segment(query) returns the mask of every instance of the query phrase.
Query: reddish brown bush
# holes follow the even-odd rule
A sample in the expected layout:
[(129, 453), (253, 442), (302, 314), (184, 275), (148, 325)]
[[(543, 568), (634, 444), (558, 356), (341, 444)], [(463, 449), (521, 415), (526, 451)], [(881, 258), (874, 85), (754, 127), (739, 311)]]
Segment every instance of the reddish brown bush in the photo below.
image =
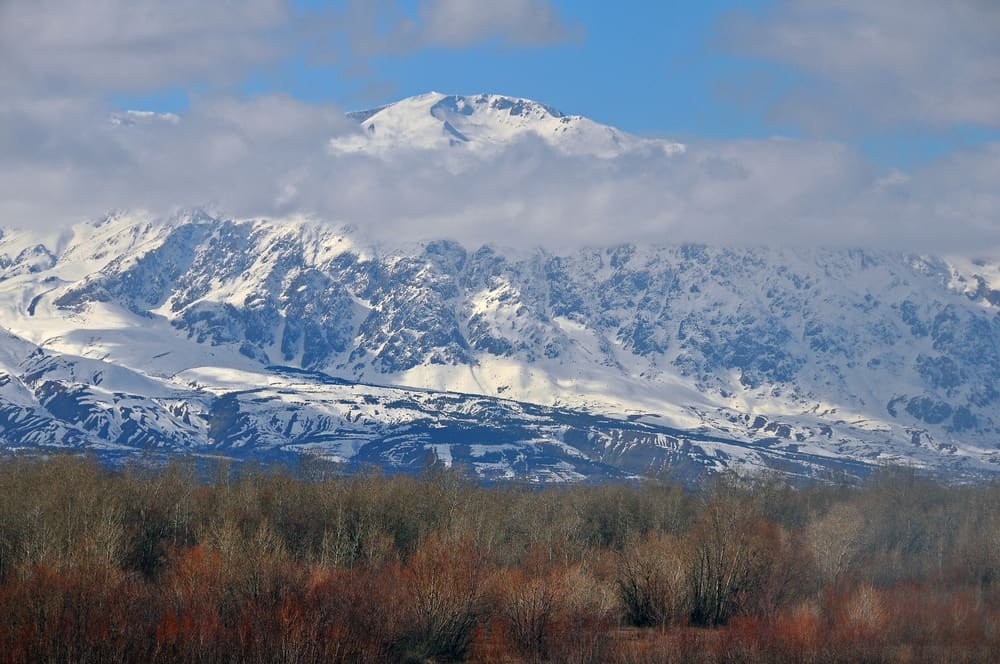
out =
[(415, 661), (437, 660), (446, 661), (462, 661), (468, 651), (476, 629), (486, 611), (485, 601), (489, 572), (484, 555), (473, 541), (454, 540), (442, 535), (434, 535), (422, 544), (402, 567), (399, 574), (398, 599), (403, 609), (402, 622), (404, 628), (399, 643), (399, 651), (403, 659)]
[(616, 583), (622, 607), (624, 621), (629, 625), (639, 627), (663, 625), (685, 621), (692, 608), (688, 575), (693, 552), (676, 538), (662, 533), (652, 533), (630, 545), (622, 552), (618, 565)]
[(252, 473), (199, 484), (189, 472), (118, 474), (86, 461), (59, 459), (51, 464), (16, 460), (0, 466), (0, 662), (396, 662), (401, 661), (580, 662), (993, 662), (1000, 651), (1000, 575), (996, 550), (1000, 486), (946, 487), (891, 474), (867, 486), (793, 490), (769, 482), (759, 486), (725, 482), (696, 496), (662, 485), (568, 488), (544, 490), (482, 488), (443, 472), (422, 479), (372, 476), (304, 481), (280, 474)]

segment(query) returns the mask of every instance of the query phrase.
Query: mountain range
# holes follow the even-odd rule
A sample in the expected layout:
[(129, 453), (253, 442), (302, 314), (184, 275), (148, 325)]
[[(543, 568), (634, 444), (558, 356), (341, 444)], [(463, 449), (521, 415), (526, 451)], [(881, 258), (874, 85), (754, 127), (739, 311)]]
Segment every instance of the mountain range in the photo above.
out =
[[(883, 251), (628, 244), (563, 251), (462, 245), (444, 238), (388, 250), (368, 242), (353, 228), (310, 219), (235, 219), (187, 209), (166, 217), (123, 211), (52, 234), (10, 226), (0, 234), (0, 445), (11, 451), (92, 450), (110, 460), (178, 454), (265, 460), (316, 457), (356, 467), (371, 464), (391, 470), (411, 470), (431, 464), (458, 465), (486, 480), (577, 481), (669, 474), (690, 481), (724, 469), (771, 470), (797, 477), (862, 476), (885, 464), (912, 465), (952, 479), (991, 476), (1000, 467), (1000, 262), (990, 257), (942, 257)], [(485, 155), (513, 141), (542, 141), (558, 151), (599, 159), (632, 151), (683, 152), (683, 144), (640, 137), (527, 100), (495, 95), (453, 96), (431, 93), (351, 115), (360, 131), (330, 140), (331, 151), (373, 153), (390, 160), (395, 150), (463, 150)]]

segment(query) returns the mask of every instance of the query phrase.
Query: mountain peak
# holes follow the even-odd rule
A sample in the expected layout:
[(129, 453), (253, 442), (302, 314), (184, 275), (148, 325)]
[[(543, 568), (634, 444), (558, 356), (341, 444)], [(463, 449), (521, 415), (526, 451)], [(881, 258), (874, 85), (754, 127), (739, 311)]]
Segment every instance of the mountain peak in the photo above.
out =
[(348, 113), (348, 117), (361, 125), (361, 132), (332, 140), (330, 147), (333, 151), (384, 154), (402, 148), (429, 150), (454, 149), (491, 153), (516, 140), (538, 138), (561, 153), (611, 158), (639, 149), (661, 150), (669, 155), (683, 151), (683, 145), (662, 140), (638, 137), (578, 115), (568, 115), (548, 105), (529, 99), (498, 94), (452, 95), (431, 91), (380, 107)]

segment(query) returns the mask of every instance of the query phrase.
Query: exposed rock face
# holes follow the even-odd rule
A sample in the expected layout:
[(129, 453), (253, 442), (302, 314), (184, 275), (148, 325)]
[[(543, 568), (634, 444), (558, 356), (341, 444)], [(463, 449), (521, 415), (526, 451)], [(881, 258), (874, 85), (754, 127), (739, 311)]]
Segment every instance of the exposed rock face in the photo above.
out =
[[(493, 472), (542, 477), (532, 465), (531, 407), (487, 397), (533, 402), (546, 409), (537, 428), (584, 464), (565, 476), (635, 472), (680, 464), (679, 459), (697, 459), (697, 468), (771, 464), (781, 456), (790, 469), (823, 466), (794, 459), (804, 454), (851, 462), (907, 461), (957, 473), (988, 472), (996, 462), (1000, 407), (1000, 309), (989, 281), (993, 265), (879, 252), (731, 249), (689, 245), (652, 248), (620, 246), (562, 254), (465, 247), (441, 240), (385, 254), (359, 244), (352, 232), (315, 223), (224, 220), (197, 211), (163, 222), (120, 216), (78, 227), (58, 253), (20, 232), (0, 235), (0, 307), (8, 334), (0, 340), (0, 439), (8, 446), (59, 444), (182, 449), (227, 446), (243, 449), (304, 449), (291, 432), (300, 425), (329, 447), (346, 422), (272, 396), (252, 397), (275, 365), (320, 372), (301, 384), (336, 391), (328, 379), (476, 394), (451, 401), (360, 390), (380, 406), (367, 415), (371, 431), (398, 432), (384, 420), (393, 403), (415, 398), (424, 424), (471, 408), (491, 413), (486, 438), (512, 451)], [(447, 444), (423, 435), (409, 438), (407, 455), (383, 440), (376, 459), (415, 459), (474, 443), (466, 421)], [(567, 426), (555, 405), (594, 420), (582, 427)], [(709, 438), (737, 445), (723, 455)], [(247, 404), (269, 402), (266, 419)], [(640, 420), (654, 432), (634, 432)]]

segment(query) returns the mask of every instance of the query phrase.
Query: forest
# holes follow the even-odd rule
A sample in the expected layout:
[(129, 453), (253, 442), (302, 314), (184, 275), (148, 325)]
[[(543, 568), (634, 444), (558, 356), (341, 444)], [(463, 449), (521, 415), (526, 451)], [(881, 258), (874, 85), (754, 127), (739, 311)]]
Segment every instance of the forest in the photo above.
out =
[(861, 484), (833, 481), (794, 488), (777, 477), (719, 477), (694, 490), (665, 481), (548, 487), (477, 484), (452, 471), (434, 468), (418, 476), (369, 472), (345, 476), (319, 465), (290, 470), (218, 467), (207, 473), (192, 464), (110, 470), (92, 459), (56, 456), (45, 460), (14, 458), (0, 462), (0, 662), (45, 662), (988, 662), (1000, 651), (1000, 484), (945, 485), (908, 470), (887, 469)]

